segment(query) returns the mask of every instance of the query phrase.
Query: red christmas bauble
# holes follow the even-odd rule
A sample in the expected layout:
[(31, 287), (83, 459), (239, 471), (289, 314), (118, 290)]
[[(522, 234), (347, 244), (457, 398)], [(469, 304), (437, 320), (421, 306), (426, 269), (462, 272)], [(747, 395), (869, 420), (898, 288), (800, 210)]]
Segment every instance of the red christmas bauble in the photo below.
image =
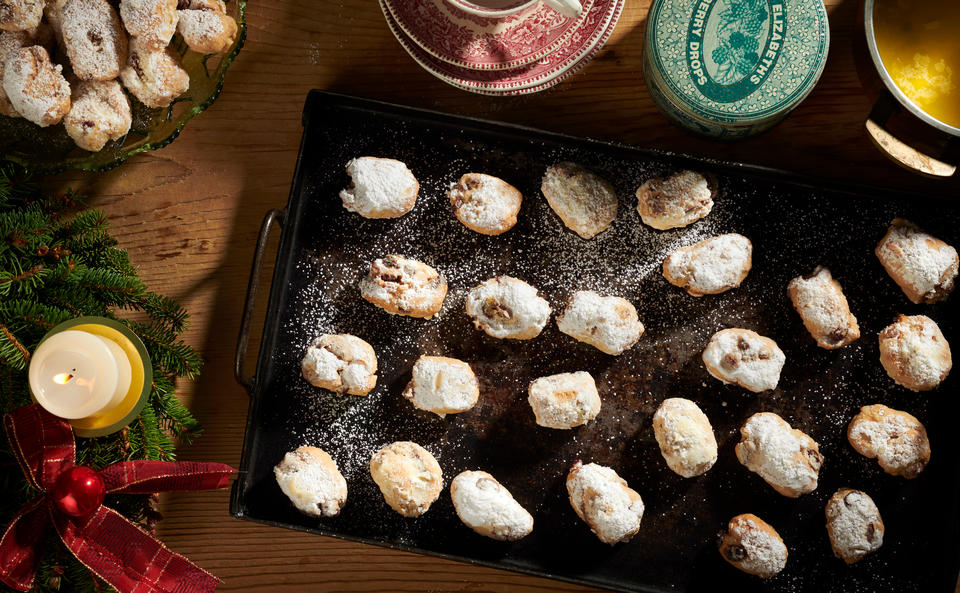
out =
[(77, 517), (84, 517), (96, 510), (103, 502), (105, 495), (105, 484), (99, 474), (94, 470), (85, 466), (75, 466), (63, 472), (58, 478), (51, 497), (57, 508), (66, 515)]

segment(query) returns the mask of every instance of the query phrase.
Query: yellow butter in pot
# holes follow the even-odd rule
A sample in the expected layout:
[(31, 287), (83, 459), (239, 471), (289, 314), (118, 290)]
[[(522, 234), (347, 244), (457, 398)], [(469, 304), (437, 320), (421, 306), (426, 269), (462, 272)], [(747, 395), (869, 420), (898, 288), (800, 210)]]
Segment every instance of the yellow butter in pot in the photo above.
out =
[(880, 55), (889, 74), (903, 93), (922, 110), (937, 119), (952, 126), (960, 127), (960, 39), (957, 33), (960, 28), (960, 3), (956, 0), (877, 0), (874, 9), (875, 37)]

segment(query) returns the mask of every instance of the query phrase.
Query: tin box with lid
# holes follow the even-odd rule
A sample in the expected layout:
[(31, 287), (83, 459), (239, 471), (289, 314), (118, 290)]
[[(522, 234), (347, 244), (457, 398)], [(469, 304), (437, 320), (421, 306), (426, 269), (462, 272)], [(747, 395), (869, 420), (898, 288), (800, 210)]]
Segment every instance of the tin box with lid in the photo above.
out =
[(692, 132), (714, 138), (737, 139), (760, 133), (776, 125), (812, 91), (825, 66), (829, 44), (829, 26), (822, 0), (653, 0), (647, 19), (643, 67), (646, 84), (655, 103), (668, 119)]

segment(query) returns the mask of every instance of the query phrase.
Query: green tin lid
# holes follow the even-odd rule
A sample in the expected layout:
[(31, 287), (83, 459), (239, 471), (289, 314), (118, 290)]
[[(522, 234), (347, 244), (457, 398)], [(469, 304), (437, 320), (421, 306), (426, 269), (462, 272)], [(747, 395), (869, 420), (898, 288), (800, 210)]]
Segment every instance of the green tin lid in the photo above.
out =
[(659, 108), (676, 123), (700, 133), (713, 136), (748, 136), (772, 127), (810, 93), (820, 76), (826, 63), (829, 41), (829, 25), (822, 0), (654, 0), (648, 15), (644, 67), (647, 84)]

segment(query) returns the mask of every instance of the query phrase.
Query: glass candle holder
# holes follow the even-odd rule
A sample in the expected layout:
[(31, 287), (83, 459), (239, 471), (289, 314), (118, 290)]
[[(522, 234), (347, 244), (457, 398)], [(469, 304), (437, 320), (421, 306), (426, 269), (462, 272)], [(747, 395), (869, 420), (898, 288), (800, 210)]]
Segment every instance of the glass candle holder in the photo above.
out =
[(92, 316), (86, 316), (60, 323), (46, 334), (32, 355), (28, 374), (31, 394), (36, 402), (53, 414), (69, 421), (78, 437), (92, 437), (108, 435), (122, 429), (138, 416), (151, 393), (153, 376), (150, 358), (140, 338), (126, 326), (112, 319)]

